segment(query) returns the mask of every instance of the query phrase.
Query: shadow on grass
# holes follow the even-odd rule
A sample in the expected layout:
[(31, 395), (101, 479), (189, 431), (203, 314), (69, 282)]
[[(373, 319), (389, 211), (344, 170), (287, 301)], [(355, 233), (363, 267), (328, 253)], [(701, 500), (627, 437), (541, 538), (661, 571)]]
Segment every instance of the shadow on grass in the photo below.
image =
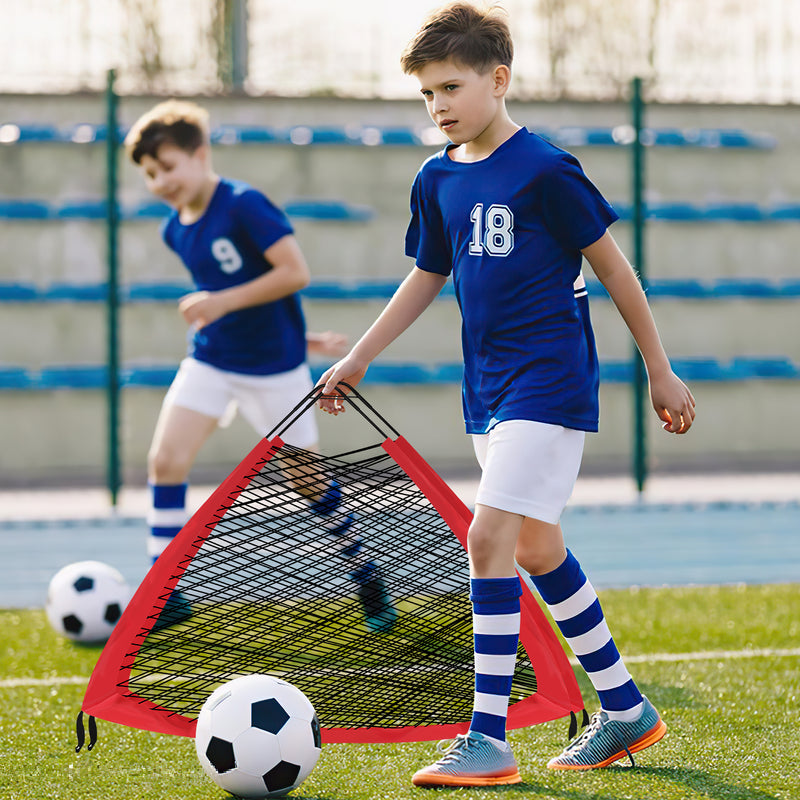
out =
[[(713, 800), (778, 800), (777, 796), (750, 787), (729, 783), (711, 774), (700, 770), (674, 767), (633, 767), (611, 766), (602, 771), (608, 773), (632, 772), (639, 775), (670, 780), (677, 785), (694, 791)], [(567, 800), (617, 800), (617, 795), (599, 793), (594, 789), (563, 789), (533, 782), (525, 782), (515, 785), (486, 788), (493, 795), (514, 795), (532, 797), (539, 795)]]
[[(311, 794), (302, 794), (292, 793), (289, 797), (293, 800), (341, 800), (341, 798), (335, 798), (327, 795)], [(235, 800), (236, 796), (228, 794), (222, 800)]]
[(638, 773), (661, 778), (666, 778), (680, 785), (702, 793), (710, 798), (723, 800), (777, 800), (777, 796), (751, 787), (729, 783), (710, 773), (700, 770), (676, 767), (644, 767), (634, 768)]

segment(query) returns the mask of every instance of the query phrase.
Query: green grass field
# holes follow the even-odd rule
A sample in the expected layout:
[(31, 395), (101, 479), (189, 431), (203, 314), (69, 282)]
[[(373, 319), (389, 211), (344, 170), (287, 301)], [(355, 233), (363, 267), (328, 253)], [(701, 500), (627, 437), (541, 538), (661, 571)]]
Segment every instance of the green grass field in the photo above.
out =
[[(624, 590), (601, 592), (607, 616), (638, 683), (660, 710), (669, 729), (664, 741), (637, 756), (637, 768), (618, 766), (588, 773), (558, 773), (547, 770), (544, 763), (566, 744), (566, 719), (510, 733), (524, 783), (513, 787), (479, 790), (433, 790), (460, 798), (517, 797), (560, 800), (694, 800), (759, 800), (800, 798), (800, 739), (797, 735), (800, 692), (800, 584), (759, 586)], [(100, 650), (71, 644), (52, 633), (41, 611), (0, 611), (3, 633), (0, 654), (0, 719), (2, 726), (0, 797), (4, 800), (192, 800), (230, 797), (202, 774), (191, 740), (129, 729), (99, 720), (99, 742), (92, 752), (75, 753), (74, 723), (86, 683), (62, 680), (88, 677)], [(432, 743), (408, 745), (332, 745), (325, 747), (315, 772), (292, 796), (317, 800), (420, 797), (431, 791), (412, 788), (409, 779), (414, 770), (434, 759)], [(590, 712), (597, 703), (588, 681), (578, 676)]]

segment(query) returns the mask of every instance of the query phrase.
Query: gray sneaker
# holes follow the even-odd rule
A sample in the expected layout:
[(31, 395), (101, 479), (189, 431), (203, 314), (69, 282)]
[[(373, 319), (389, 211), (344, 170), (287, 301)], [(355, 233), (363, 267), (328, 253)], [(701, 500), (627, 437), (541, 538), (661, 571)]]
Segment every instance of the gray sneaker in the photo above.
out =
[(550, 760), (547, 765), (550, 769), (564, 769), (585, 770), (607, 766), (627, 755), (634, 765), (632, 754), (642, 750), (659, 741), (666, 733), (666, 726), (648, 699), (644, 697), (644, 704), (641, 716), (636, 721), (624, 722), (609, 719), (603, 710), (594, 714), (587, 728), (558, 756)]
[(488, 786), (520, 783), (521, 779), (510, 747), (506, 742), (503, 749), (481, 733), (469, 731), (466, 735), (458, 735), (444, 750), (440, 744), (439, 748), (444, 754), (437, 762), (418, 771), (412, 778), (412, 783), (417, 786), (433, 787), (438, 786)]

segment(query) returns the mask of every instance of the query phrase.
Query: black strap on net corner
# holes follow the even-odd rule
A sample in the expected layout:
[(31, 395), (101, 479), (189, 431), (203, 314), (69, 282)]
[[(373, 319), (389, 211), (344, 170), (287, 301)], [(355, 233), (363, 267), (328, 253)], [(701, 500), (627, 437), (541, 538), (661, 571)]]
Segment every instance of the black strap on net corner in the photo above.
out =
[[(340, 382), (335, 389), (336, 396), (356, 411), (385, 439), (400, 436), (399, 432), (352, 386), (345, 382)], [(308, 394), (304, 396), (296, 406), (267, 434), (266, 438), (270, 439), (275, 436), (279, 436), (294, 424), (299, 418), (316, 404), (321, 396), (321, 386), (315, 386)], [(339, 387), (344, 387), (345, 391)]]
[[(79, 752), (83, 747), (85, 739), (85, 735), (83, 721), (83, 712), (82, 710), (77, 714), (76, 725), (77, 745), (74, 752)], [(87, 750), (90, 751), (94, 748), (97, 740), (97, 730), (95, 716), (88, 716), (89, 740)]]

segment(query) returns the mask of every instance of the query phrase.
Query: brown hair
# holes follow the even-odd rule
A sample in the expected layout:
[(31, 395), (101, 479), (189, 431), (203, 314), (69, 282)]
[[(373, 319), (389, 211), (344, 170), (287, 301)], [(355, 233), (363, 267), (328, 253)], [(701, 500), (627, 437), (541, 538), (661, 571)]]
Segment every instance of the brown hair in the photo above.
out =
[(209, 126), (209, 115), (207, 111), (193, 102), (171, 99), (157, 105), (137, 120), (128, 132), (124, 142), (126, 154), (135, 163), (139, 165), (144, 154), (156, 159), (158, 150), (165, 143), (171, 144), (189, 153), (193, 153), (201, 146), (208, 143), (210, 139)]
[(464, 2), (457, 2), (433, 12), (425, 21), (412, 41), (408, 44), (401, 57), (401, 67), (406, 74), (413, 74), (429, 63), (451, 59), (482, 74), (499, 64), (510, 66), (513, 59), (513, 45), (504, 10), (496, 5), (483, 10)]

